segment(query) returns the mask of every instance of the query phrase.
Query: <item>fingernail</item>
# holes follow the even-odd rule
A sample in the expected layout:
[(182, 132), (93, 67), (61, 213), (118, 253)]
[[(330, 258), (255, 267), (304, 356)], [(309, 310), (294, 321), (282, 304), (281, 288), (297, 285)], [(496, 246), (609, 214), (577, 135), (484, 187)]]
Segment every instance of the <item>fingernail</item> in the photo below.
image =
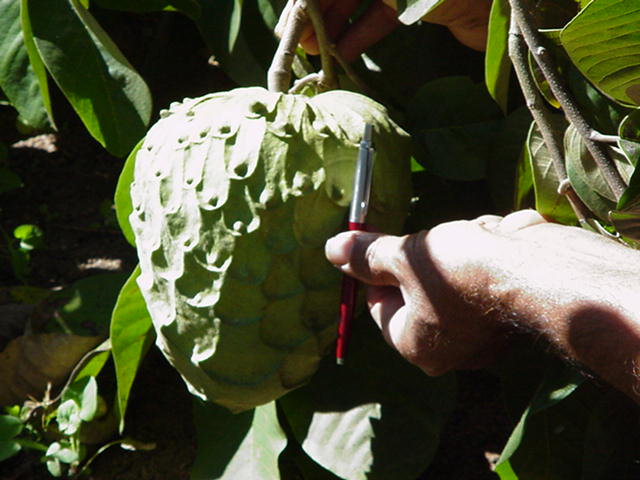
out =
[(353, 246), (353, 234), (349, 232), (343, 232), (327, 240), (325, 247), (325, 254), (328, 260), (333, 264), (338, 267), (342, 266), (349, 263), (351, 253)]

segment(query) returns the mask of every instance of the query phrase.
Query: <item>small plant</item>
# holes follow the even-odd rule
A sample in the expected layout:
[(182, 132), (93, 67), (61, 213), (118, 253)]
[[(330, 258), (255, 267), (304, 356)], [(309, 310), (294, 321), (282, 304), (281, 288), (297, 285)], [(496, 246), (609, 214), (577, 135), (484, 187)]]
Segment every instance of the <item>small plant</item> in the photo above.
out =
[(13, 271), (16, 278), (22, 282), (27, 284), (27, 278), (32, 268), (30, 263), (31, 257), (31, 252), (42, 247), (44, 243), (44, 236), (43, 231), (36, 225), (28, 224), (24, 224), (15, 228), (13, 232), (13, 238), (11, 238), (3, 231), (10, 262)]

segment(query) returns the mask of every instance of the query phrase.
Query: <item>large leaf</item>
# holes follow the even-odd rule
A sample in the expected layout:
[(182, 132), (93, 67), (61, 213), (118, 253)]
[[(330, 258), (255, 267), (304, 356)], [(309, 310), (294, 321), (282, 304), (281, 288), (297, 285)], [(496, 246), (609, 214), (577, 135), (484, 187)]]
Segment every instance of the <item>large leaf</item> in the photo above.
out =
[(640, 30), (637, 26), (640, 22), (640, 9), (637, 1), (623, 0), (594, 0), (575, 17), (562, 31), (560, 40), (574, 63), (592, 83), (608, 95), (623, 104), (640, 105)]
[[(581, 136), (573, 126), (569, 126), (565, 134), (564, 142), (568, 176), (577, 194), (588, 207), (597, 215), (606, 221), (609, 211), (616, 207), (616, 197), (608, 185), (582, 140)], [(612, 160), (624, 179), (628, 181), (634, 167), (625, 156), (609, 148), (609, 153)]]
[(519, 178), (523, 180), (523, 176), (518, 177), (518, 167), (531, 122), (531, 114), (525, 106), (511, 113), (501, 121), (501, 127), (495, 137), (487, 165), (487, 181), (491, 189), (491, 194), (498, 212), (506, 213), (514, 208), (515, 188), (514, 179)]
[(31, 66), (39, 85), (40, 94), (50, 122), (55, 127), (53, 116), (50, 96), (49, 83), (46, 68), (34, 42), (31, 21), (28, 13), (27, 4), (27, 0), (21, 0), (20, 7), (20, 15), (24, 45), (25, 45)]
[(397, 0), (397, 12), (399, 20), (406, 25), (412, 24), (420, 20), (420, 19), (446, 0)]
[(510, 22), (510, 8), (507, 0), (495, 0), (492, 4), (489, 22), (486, 55), (485, 53), (485, 82), (488, 92), (506, 114), (507, 108), (508, 93), (511, 68), (511, 62), (508, 53), (508, 34)]
[(547, 364), (542, 381), (526, 408), (503, 450), (496, 471), (500, 474), (502, 479), (513, 478), (514, 473), (523, 480), (538, 478), (565, 480), (571, 478), (580, 478), (572, 474), (580, 470), (581, 444), (584, 427), (583, 420), (587, 406), (582, 399), (572, 405), (565, 403), (558, 408), (551, 409), (571, 395), (583, 381), (582, 375), (571, 367), (562, 365), (552, 359)]
[(35, 45), (46, 67), (93, 137), (116, 156), (124, 156), (144, 134), (151, 115), (151, 96), (146, 84), (87, 10), (76, 0), (25, 0), (25, 11), (30, 21)]
[(121, 171), (117, 184), (114, 199), (117, 220), (119, 225), (126, 240), (133, 246), (135, 246), (135, 237), (129, 221), (129, 217), (133, 211), (133, 207), (130, 192), (130, 186), (133, 181), (135, 166), (135, 160), (137, 153), (142, 146), (145, 138), (142, 138), (129, 154)]
[[(273, 27), (265, 23), (268, 17), (263, 16), (264, 5), (258, 8), (257, 0), (248, 0), (243, 2), (242, 9), (242, 19), (243, 28), (239, 30), (240, 12), (237, 2), (218, 2), (211, 0), (200, 0), (202, 12), (196, 23), (205, 42), (213, 54), (217, 63), (233, 80), (241, 86), (266, 86), (266, 75), (277, 46), (276, 40), (273, 34)], [(260, 0), (261, 4), (266, 0)]]
[(407, 114), (410, 125), (410, 130), (418, 147), (416, 159), (430, 172), (446, 178), (457, 180), (476, 180), (484, 178), (494, 136), (500, 129), (501, 112), (486, 91), (483, 84), (474, 84), (468, 77), (446, 77), (425, 84), (418, 92), (410, 103)]
[(36, 129), (44, 129), (53, 125), (49, 117), (50, 109), (49, 99), (42, 96), (40, 90), (40, 83), (30, 62), (27, 48), (24, 42), (20, 14), (20, 2), (13, 0), (0, 0), (0, 88), (25, 121)]
[(191, 480), (212, 480), (265, 479), (276, 480), (280, 478), (278, 466), (278, 457), (287, 444), (287, 439), (278, 422), (275, 401), (249, 411), (238, 414), (232, 414), (226, 409), (215, 404), (194, 400), (194, 411), (197, 436), (198, 452), (191, 471)]
[[(109, 325), (112, 309), (118, 294), (127, 277), (122, 273), (104, 273), (90, 276), (79, 280), (70, 286), (53, 295), (50, 300), (44, 301), (51, 303), (55, 310), (54, 318), (57, 320), (58, 326), (50, 329), (55, 330), (63, 329), (69, 333), (84, 335), (101, 335), (105, 336), (109, 329)], [(56, 306), (60, 301), (64, 302), (61, 307)], [(43, 305), (39, 305), (42, 310)]]
[(635, 167), (638, 166), (640, 155), (640, 109), (635, 109), (620, 122), (618, 128), (618, 146), (627, 159), (629, 163)]
[[(616, 134), (620, 122), (628, 113), (629, 109), (615, 102), (593, 86), (590, 82), (571, 61), (566, 52), (559, 43), (560, 30), (548, 30), (544, 32), (547, 38), (551, 37), (553, 41), (547, 42), (548, 53), (554, 58), (558, 75), (562, 76), (571, 95), (575, 101), (580, 111), (591, 127), (603, 133)], [(532, 75), (543, 97), (555, 108), (561, 108), (552, 92), (549, 84), (530, 52), (529, 62)]]
[(0, 405), (8, 405), (20, 403), (30, 396), (37, 398), (41, 398), (49, 382), (54, 388), (66, 380), (72, 369), (84, 355), (88, 351), (100, 343), (102, 337), (89, 337), (56, 333), (26, 335), (13, 339), (0, 354)]
[(21, 448), (20, 444), (13, 439), (21, 432), (23, 425), (19, 418), (9, 415), (0, 415), (0, 462), (1, 462), (19, 452)]
[[(453, 405), (455, 390), (452, 376), (430, 378), (398, 356), (382, 339), (370, 318), (360, 317), (354, 329), (352, 344), (345, 366), (338, 366), (329, 358), (308, 385), (290, 393), (279, 400), (286, 418), (302, 448), (314, 461), (341, 478), (352, 480), (365, 479), (415, 479), (428, 465), (437, 447), (441, 428)], [(402, 444), (402, 454), (399, 454), (398, 446)]]
[[(575, 223), (576, 219), (569, 203), (563, 195), (558, 194), (558, 188), (560, 184), (560, 180), (553, 165), (553, 160), (535, 123), (532, 123), (525, 150), (525, 155), (531, 166), (535, 195), (535, 209), (543, 215), (560, 223), (569, 224)], [(554, 118), (554, 132), (560, 137), (566, 122), (561, 115)]]
[(120, 418), (120, 430), (124, 429), (124, 420), (131, 388), (140, 364), (149, 347), (154, 336), (151, 318), (148, 313), (146, 305), (137, 285), (136, 280), (140, 274), (140, 269), (138, 265), (122, 288), (115, 305), (111, 319), (111, 329), (110, 336), (117, 380), (117, 395)]

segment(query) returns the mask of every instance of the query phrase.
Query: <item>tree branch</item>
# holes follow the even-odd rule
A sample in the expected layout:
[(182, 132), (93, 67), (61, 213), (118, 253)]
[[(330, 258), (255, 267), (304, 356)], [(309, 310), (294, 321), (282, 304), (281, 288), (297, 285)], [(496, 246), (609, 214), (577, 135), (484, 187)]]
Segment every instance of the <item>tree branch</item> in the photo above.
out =
[(549, 51), (544, 45), (542, 37), (534, 26), (531, 16), (525, 7), (523, 0), (508, 0), (511, 6), (512, 18), (518, 26), (525, 41), (535, 60), (549, 84), (551, 90), (556, 99), (560, 104), (566, 117), (576, 128), (588, 150), (594, 159), (607, 184), (618, 200), (626, 188), (626, 185), (604, 146), (596, 142), (593, 138), (598, 138), (599, 133), (592, 128), (580, 111), (576, 103), (570, 95), (561, 77), (558, 73)]
[(580, 223), (585, 222), (590, 213), (587, 208), (570, 185), (568, 181), (562, 148), (559, 140), (555, 134), (550, 121), (550, 115), (530, 73), (527, 60), (527, 48), (519, 27), (514, 18), (513, 9), (512, 11), (508, 47), (510, 57), (527, 105), (542, 135), (545, 144), (551, 156), (554, 169), (559, 180), (558, 193), (565, 195), (576, 215)]
[(307, 14), (305, 10), (306, 6), (306, 0), (298, 0), (289, 13), (285, 27), (267, 75), (268, 89), (273, 92), (286, 92), (289, 88), (291, 80), (291, 67), (302, 32), (308, 20)]
[(320, 81), (317, 85), (321, 91), (336, 89), (338, 85), (337, 77), (335, 69), (335, 62), (332, 55), (333, 45), (332, 41), (326, 29), (323, 16), (316, 0), (306, 0), (306, 11), (313, 25), (317, 40), (320, 52), (322, 69), (322, 73)]

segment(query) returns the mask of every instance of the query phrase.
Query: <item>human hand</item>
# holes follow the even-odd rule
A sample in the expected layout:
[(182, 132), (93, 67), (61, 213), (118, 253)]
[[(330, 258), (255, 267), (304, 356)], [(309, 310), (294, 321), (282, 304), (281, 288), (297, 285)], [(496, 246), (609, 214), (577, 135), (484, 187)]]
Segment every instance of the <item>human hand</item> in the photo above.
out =
[(521, 329), (545, 338), (566, 356), (584, 364), (635, 398), (640, 398), (640, 380), (636, 374), (640, 363), (640, 293), (635, 278), (640, 267), (640, 253), (585, 230), (546, 222), (544, 218), (532, 210), (523, 210), (504, 217), (484, 216), (475, 220), (444, 223), (430, 230), (403, 237), (361, 232), (343, 232), (326, 243), (326, 255), (330, 262), (367, 284), (367, 302), (373, 318), (380, 327), (384, 338), (405, 357), (432, 376), (454, 369), (481, 367), (498, 354), (510, 331)]
[[(337, 49), (346, 61), (351, 62), (369, 47), (388, 35), (399, 25), (396, 12), (396, 0), (375, 0), (367, 10), (353, 25), (348, 21), (362, 0), (320, 0), (320, 7), (324, 14), (324, 19), (329, 36), (336, 45)], [(423, 17), (424, 21), (448, 27), (454, 36), (463, 44), (476, 50), (485, 50), (487, 29), (491, 0), (448, 0)], [(302, 35), (300, 43), (307, 52), (314, 55), (320, 53), (313, 26), (308, 25)], [(275, 32), (281, 31), (295, 0), (288, 0)]]

